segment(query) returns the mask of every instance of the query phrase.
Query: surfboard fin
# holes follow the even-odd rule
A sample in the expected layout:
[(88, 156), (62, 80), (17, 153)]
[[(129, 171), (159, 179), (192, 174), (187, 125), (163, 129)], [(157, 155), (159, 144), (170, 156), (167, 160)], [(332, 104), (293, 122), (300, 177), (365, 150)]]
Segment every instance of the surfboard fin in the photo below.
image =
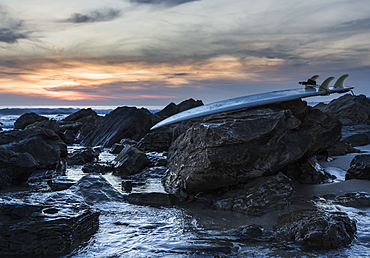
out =
[(328, 77), (328, 78), (324, 80), (322, 84), (320, 85), (319, 90), (320, 91), (324, 91), (329, 90), (329, 83), (335, 78), (333, 77)]
[(342, 75), (339, 79), (338, 77), (338, 80), (335, 82), (334, 87), (335, 88), (344, 88), (344, 85), (343, 84), (345, 79), (349, 77), (349, 75), (347, 74)]
[(306, 81), (297, 82), (302, 85), (303, 85), (307, 86), (304, 88), (308, 89), (306, 88), (312, 88), (318, 84), (316, 84), (316, 80), (319, 76), (319, 75), (315, 75), (313, 76)]

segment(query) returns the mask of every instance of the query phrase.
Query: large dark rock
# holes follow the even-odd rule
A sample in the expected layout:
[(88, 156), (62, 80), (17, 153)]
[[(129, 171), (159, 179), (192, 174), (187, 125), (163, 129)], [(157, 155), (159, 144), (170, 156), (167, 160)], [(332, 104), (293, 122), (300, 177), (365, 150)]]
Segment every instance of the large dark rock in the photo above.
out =
[(137, 141), (141, 139), (148, 131), (158, 120), (157, 116), (151, 113), (146, 109), (138, 109), (134, 107), (119, 107), (105, 116), (101, 124), (100, 124), (88, 135), (81, 140), (81, 144), (87, 146), (96, 146), (101, 145), (105, 147), (111, 147), (115, 143), (119, 142), (122, 138), (129, 138)]
[(63, 161), (67, 156), (67, 147), (57, 134), (50, 130), (44, 128), (37, 127), (33, 128), (27, 129), (21, 131), (15, 130), (0, 133), (0, 144), (3, 155), (1, 158), (0, 177), (4, 180), (0, 181), (0, 185), (7, 185), (20, 184), (25, 182), (31, 173), (41, 170), (57, 170), (63, 173)]
[(93, 204), (99, 202), (103, 202), (124, 201), (124, 196), (118, 191), (101, 175), (85, 175), (74, 185), (70, 187), (67, 191), (79, 196), (83, 197), (86, 202)]
[(144, 168), (148, 166), (150, 162), (145, 153), (132, 146), (128, 145), (125, 145), (123, 150), (120, 153), (115, 159), (113, 163), (115, 170), (114, 169), (114, 174), (120, 176), (129, 176), (138, 173)]
[(223, 113), (205, 118), (203, 123), (196, 124), (175, 140), (170, 148), (168, 158), (168, 171), (164, 179), (167, 188), (173, 191), (184, 189), (189, 193), (196, 193), (240, 184), (259, 177), (277, 174), (280, 169), (301, 159), (323, 151), (340, 140), (341, 136), (341, 124), (339, 120), (329, 116), (316, 109), (307, 106), (306, 102), (298, 100), (267, 107), (262, 107), (236, 112)]
[(172, 102), (169, 104), (162, 110), (156, 113), (156, 115), (160, 116), (162, 119), (166, 118), (175, 114), (189, 109), (192, 108), (203, 105), (203, 102), (200, 100), (195, 101), (193, 98), (186, 100), (177, 105), (176, 104)]
[(90, 108), (86, 108), (88, 109), (82, 109), (64, 118), (63, 121), (70, 121), (77, 122), (77, 121), (84, 122), (80, 120), (85, 120), (86, 118), (91, 116), (94, 117), (98, 116), (97, 113)]
[(269, 211), (283, 208), (289, 205), (294, 191), (293, 186), (293, 182), (283, 174), (279, 173), (278, 175), (274, 176), (258, 178), (243, 186), (243, 188), (230, 191), (217, 198), (213, 204), (213, 207), (217, 209), (237, 211), (251, 215), (261, 215)]
[(346, 180), (355, 179), (359, 179), (370, 180), (370, 157), (369, 153), (364, 155), (358, 155), (354, 157), (350, 164), (350, 167), (347, 172), (345, 178)]
[(362, 208), (369, 208), (370, 206), (370, 195), (369, 193), (361, 192), (353, 192), (349, 193), (346, 193), (346, 194), (335, 197), (334, 202), (335, 204), (339, 204), (347, 207)]
[(364, 95), (353, 95), (347, 94), (342, 96), (337, 99), (332, 100), (329, 104), (325, 105), (319, 105), (316, 107), (325, 113), (327, 113), (341, 119), (348, 119), (358, 123), (362, 123), (364, 124), (369, 123), (370, 111), (370, 100)]
[(320, 249), (333, 249), (351, 244), (356, 234), (356, 223), (352, 218), (351, 220), (345, 212), (331, 212), (316, 210), (301, 210), (296, 212), (282, 216), (279, 221), (276, 232), (276, 239), (279, 241), (291, 241), (309, 248)]
[(97, 160), (99, 156), (99, 152), (96, 151), (92, 148), (84, 148), (80, 149), (76, 149), (72, 152), (68, 154), (67, 164), (70, 165), (83, 165), (87, 163), (93, 162)]
[(22, 115), (15, 121), (14, 125), (14, 129), (23, 129), (27, 126), (36, 122), (39, 122), (48, 120), (48, 118), (37, 114), (32, 112), (33, 113), (26, 113)]
[(100, 214), (95, 210), (89, 208), (86, 204), (77, 202), (26, 202), (12, 198), (8, 200), (4, 198), (0, 200), (0, 256), (5, 257), (59, 257), (67, 254), (87, 240), (97, 231), (99, 224), (98, 218)]

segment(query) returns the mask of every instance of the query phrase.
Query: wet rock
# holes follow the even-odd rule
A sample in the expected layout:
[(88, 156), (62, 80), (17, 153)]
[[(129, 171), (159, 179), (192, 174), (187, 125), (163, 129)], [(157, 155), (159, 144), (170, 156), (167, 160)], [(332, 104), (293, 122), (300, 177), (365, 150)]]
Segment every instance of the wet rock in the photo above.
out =
[(141, 151), (136, 148), (129, 145), (125, 145), (124, 149), (123, 149), (113, 162), (113, 164), (115, 168), (114, 174), (120, 176), (127, 176), (132, 175), (138, 173), (144, 168), (148, 166), (150, 162), (145, 153)]
[(15, 121), (14, 125), (14, 129), (25, 129), (26, 127), (27, 126), (36, 122), (46, 121), (49, 120), (47, 117), (41, 116), (35, 113), (31, 112), (32, 113), (26, 113), (22, 115)]
[(68, 155), (68, 157), (67, 161), (68, 165), (82, 165), (87, 163), (96, 161), (98, 159), (99, 155), (99, 153), (95, 151), (91, 148), (85, 148), (81, 149), (77, 149)]
[(284, 174), (290, 178), (300, 183), (307, 184), (318, 184), (327, 182), (331, 182), (335, 177), (330, 174), (320, 165), (315, 157), (310, 157), (299, 162), (289, 165), (285, 169)]
[(83, 197), (88, 203), (104, 202), (111, 201), (124, 201), (124, 196), (113, 187), (103, 176), (99, 175), (86, 175), (81, 178), (77, 183), (68, 189), (72, 193)]
[(63, 164), (63, 159), (65, 159), (67, 154), (67, 147), (57, 134), (48, 129), (36, 127), (34, 128), (26, 129), (21, 131), (15, 130), (0, 133), (0, 150), (2, 153), (0, 160), (1, 164), (0, 169), (0, 177), (4, 179), (0, 181), (0, 185), (12, 185), (25, 183), (28, 177), (34, 172), (41, 170), (45, 171), (50, 170), (56, 170), (62, 173), (64, 168)]
[(370, 157), (369, 153), (364, 155), (358, 155), (354, 157), (350, 164), (350, 167), (347, 172), (345, 178), (346, 180), (355, 179), (359, 179), (370, 180)]
[(222, 195), (216, 199), (212, 206), (217, 209), (237, 211), (251, 215), (261, 215), (269, 211), (284, 208), (290, 204), (294, 189), (293, 188), (293, 182), (283, 174), (279, 173), (278, 175), (274, 176), (258, 178), (244, 185), (242, 189), (232, 190)]
[(353, 193), (349, 193), (339, 196), (335, 197), (334, 202), (335, 204), (339, 204), (347, 207), (362, 208), (366, 208), (370, 207), (370, 195), (369, 193), (361, 192), (351, 192)]
[(167, 151), (171, 145), (173, 141), (177, 139), (177, 137), (185, 132), (191, 127), (192, 123), (193, 122), (185, 121), (183, 122), (157, 129), (146, 134), (139, 142), (137, 146), (140, 149), (146, 151), (155, 151), (160, 152)]
[(234, 231), (233, 233), (244, 241), (258, 241), (269, 242), (274, 240), (274, 232), (266, 229), (259, 225), (253, 224), (254, 225), (249, 225), (243, 226)]
[(76, 184), (76, 180), (70, 179), (64, 176), (60, 176), (54, 178), (49, 181), (48, 182), (49, 185), (52, 191), (60, 191), (65, 190), (69, 188), (73, 185)]
[(364, 95), (353, 95), (347, 94), (333, 100), (329, 104), (325, 105), (321, 105), (317, 106), (322, 112), (327, 113), (340, 119), (346, 119), (351, 120), (357, 123), (366, 124), (369, 122), (370, 112), (370, 100)]
[(189, 194), (237, 185), (258, 177), (277, 174), (280, 169), (301, 159), (323, 151), (340, 140), (341, 134), (341, 125), (340, 121), (325, 114), (318, 110), (307, 106), (306, 102), (299, 100), (268, 107), (261, 107), (242, 111), (219, 114), (205, 118), (203, 123), (196, 124), (175, 140), (170, 147), (168, 158), (168, 171), (165, 177), (164, 182), (170, 191), (176, 191), (184, 188)]
[(358, 153), (362, 152), (360, 150), (355, 148), (349, 143), (342, 141), (340, 141), (335, 144), (327, 149), (326, 152), (326, 156), (338, 156), (345, 155), (349, 153)]
[(132, 204), (140, 205), (159, 206), (170, 206), (178, 203), (180, 201), (179, 200), (176, 196), (172, 194), (162, 193), (151, 192), (149, 193), (132, 193), (127, 196), (127, 201)]
[(91, 173), (104, 174), (115, 171), (114, 170), (114, 166), (112, 164), (102, 163), (88, 163), (83, 166), (82, 171), (85, 173)]
[(352, 219), (350, 219), (346, 213), (340, 212), (330, 212), (318, 210), (301, 210), (296, 212), (282, 216), (279, 221), (276, 232), (276, 239), (279, 241), (291, 241), (309, 248), (320, 249), (333, 249), (351, 244), (356, 234), (356, 222)]
[(12, 200), (0, 199), (0, 255), (6, 257), (50, 257), (66, 255), (81, 244), (86, 241), (97, 231), (99, 224), (98, 219), (99, 213), (82, 203), (69, 203), (65, 202), (55, 203), (48, 203), (26, 202), (12, 198)]
[(129, 138), (137, 141), (141, 139), (158, 120), (157, 116), (151, 113), (146, 109), (138, 109), (134, 107), (119, 107), (105, 116), (102, 122), (88, 135), (81, 140), (81, 144), (87, 146), (94, 146), (101, 145), (105, 147), (111, 147), (115, 143), (119, 142), (122, 138)]

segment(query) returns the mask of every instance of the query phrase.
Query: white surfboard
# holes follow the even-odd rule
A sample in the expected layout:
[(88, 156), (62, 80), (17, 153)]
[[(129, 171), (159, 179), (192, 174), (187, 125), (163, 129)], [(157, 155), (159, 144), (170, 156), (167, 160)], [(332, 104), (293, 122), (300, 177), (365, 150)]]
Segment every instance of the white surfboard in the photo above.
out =
[(260, 106), (270, 104), (283, 102), (303, 98), (314, 96), (327, 95), (334, 93), (344, 93), (353, 89), (355, 87), (344, 87), (343, 84), (344, 80), (349, 76), (346, 73), (337, 80), (333, 87), (329, 87), (329, 84), (335, 77), (329, 77), (320, 85), (316, 85), (316, 87), (310, 87), (294, 89), (276, 91), (240, 97), (229, 99), (200, 106), (178, 113), (161, 121), (152, 127), (151, 130), (159, 128), (163, 126), (194, 118), (222, 112)]

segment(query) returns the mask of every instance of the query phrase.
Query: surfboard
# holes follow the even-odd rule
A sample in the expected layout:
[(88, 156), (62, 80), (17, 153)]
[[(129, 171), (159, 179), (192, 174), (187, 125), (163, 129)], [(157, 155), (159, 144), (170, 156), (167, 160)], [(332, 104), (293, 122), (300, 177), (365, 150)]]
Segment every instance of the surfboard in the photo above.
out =
[(307, 97), (329, 95), (335, 93), (344, 93), (353, 89), (355, 87), (347, 87), (343, 86), (344, 80), (348, 77), (348, 73), (339, 78), (333, 86), (329, 86), (329, 84), (335, 77), (329, 77), (320, 85), (309, 85), (310, 87), (301, 88), (276, 91), (244, 96), (220, 101), (189, 109), (169, 117), (161, 121), (152, 127), (151, 130), (182, 121), (217, 113), (260, 106), (288, 101)]

